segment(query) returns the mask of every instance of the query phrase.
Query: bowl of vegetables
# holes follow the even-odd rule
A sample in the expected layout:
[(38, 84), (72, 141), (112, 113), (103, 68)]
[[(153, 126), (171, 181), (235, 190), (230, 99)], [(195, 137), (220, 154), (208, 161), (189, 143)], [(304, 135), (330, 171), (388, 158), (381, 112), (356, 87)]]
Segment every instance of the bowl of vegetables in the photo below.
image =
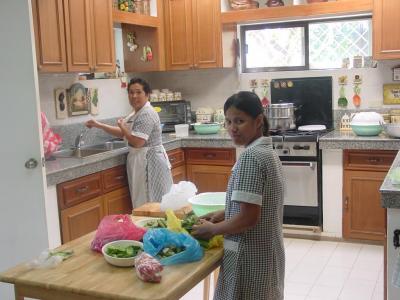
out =
[(102, 248), (102, 252), (104, 257), (106, 261), (112, 265), (120, 267), (129, 267), (134, 266), (134, 261), (136, 256), (142, 252), (143, 252), (143, 244), (140, 242), (132, 240), (119, 240), (111, 242), (105, 244)]
[(135, 226), (136, 225), (139, 227), (150, 229), (163, 228), (167, 228), (166, 218), (145, 218), (135, 222)]

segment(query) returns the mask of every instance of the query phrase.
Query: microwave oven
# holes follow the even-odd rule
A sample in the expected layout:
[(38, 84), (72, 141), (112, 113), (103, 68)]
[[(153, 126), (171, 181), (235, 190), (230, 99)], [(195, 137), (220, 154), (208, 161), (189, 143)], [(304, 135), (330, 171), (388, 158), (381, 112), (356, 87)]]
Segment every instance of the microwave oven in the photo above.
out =
[(164, 124), (162, 132), (174, 132), (175, 130), (174, 125), (181, 124), (188, 124), (192, 123), (191, 116), (191, 106), (190, 101), (182, 100), (177, 100), (173, 101), (167, 101), (151, 102), (151, 104), (158, 113), (161, 123)]

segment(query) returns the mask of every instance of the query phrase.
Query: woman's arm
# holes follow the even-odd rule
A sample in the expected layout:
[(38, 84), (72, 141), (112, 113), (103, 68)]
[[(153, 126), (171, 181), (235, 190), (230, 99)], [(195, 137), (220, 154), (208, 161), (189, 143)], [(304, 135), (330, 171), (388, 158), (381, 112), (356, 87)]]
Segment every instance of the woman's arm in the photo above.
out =
[(216, 235), (236, 234), (244, 232), (256, 226), (260, 219), (261, 212), (261, 208), (259, 205), (247, 203), (240, 203), (240, 212), (234, 216), (230, 219), (214, 224), (205, 220), (201, 221), (201, 225), (194, 225), (192, 233), (195, 237), (201, 238), (208, 239)]
[(119, 127), (115, 126), (108, 125), (97, 121), (93, 119), (92, 119), (88, 121), (84, 124), (89, 128), (98, 128), (103, 130), (108, 133), (117, 137), (122, 138), (123, 136), (121, 129)]
[(136, 148), (140, 148), (143, 147), (146, 141), (145, 139), (132, 135), (130, 130), (127, 125), (125, 119), (122, 118), (117, 121), (117, 123), (118, 125), (122, 135), (121, 137), (125, 137), (130, 145)]

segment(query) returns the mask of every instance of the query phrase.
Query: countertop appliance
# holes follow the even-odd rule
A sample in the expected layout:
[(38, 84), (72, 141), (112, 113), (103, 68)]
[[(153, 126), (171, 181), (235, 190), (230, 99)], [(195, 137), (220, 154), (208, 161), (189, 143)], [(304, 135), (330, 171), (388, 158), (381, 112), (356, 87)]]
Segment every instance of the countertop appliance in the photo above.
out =
[(182, 100), (175, 100), (173, 101), (169, 101), (151, 102), (151, 104), (155, 109), (158, 113), (160, 118), (160, 123), (164, 124), (162, 132), (175, 132), (175, 125), (180, 124), (188, 124), (192, 123), (191, 110), (191, 105), (190, 101)]
[(308, 125), (325, 125), (325, 130), (304, 131), (295, 129), (291, 130), (271, 130), (274, 149), (277, 151), (283, 166), (283, 171), (286, 182), (286, 191), (284, 201), (284, 224), (322, 227), (323, 218), (322, 211), (322, 169), (321, 152), (318, 146), (319, 137), (333, 129), (332, 92), (332, 77), (317, 77), (315, 78), (295, 78), (275, 79), (271, 81), (271, 103), (293, 103), (296, 108), (295, 113), (295, 119), (296, 127)]

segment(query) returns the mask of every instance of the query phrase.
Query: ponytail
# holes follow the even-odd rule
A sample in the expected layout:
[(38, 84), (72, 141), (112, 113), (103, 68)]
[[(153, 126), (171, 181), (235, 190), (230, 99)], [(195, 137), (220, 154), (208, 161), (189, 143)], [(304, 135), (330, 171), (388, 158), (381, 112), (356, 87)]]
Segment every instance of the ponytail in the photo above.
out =
[(263, 113), (263, 136), (269, 136), (269, 123), (266, 117), (265, 113)]

